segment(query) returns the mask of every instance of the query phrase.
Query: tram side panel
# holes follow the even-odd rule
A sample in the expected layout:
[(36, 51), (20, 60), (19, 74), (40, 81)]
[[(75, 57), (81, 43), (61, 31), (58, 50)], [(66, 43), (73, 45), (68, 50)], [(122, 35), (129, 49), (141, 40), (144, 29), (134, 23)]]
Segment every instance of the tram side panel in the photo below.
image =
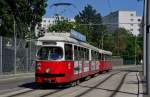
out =
[(88, 61), (84, 61), (83, 64), (83, 77), (85, 77), (91, 74), (89, 72), (90, 70), (90, 62)]
[(100, 70), (101, 72), (105, 70), (105, 65), (106, 67), (105, 62), (104, 60), (100, 60)]
[(108, 70), (112, 70), (112, 61), (110, 60), (108, 60)]
[(76, 80), (81, 78), (82, 76), (82, 69), (83, 65), (82, 67), (82, 61), (74, 61), (74, 65), (73, 70), (74, 77), (73, 80)]
[(90, 63), (89, 61), (75, 61), (74, 64), (74, 80), (77, 80), (87, 76), (90, 75), (89, 73), (90, 67), (89, 69)]

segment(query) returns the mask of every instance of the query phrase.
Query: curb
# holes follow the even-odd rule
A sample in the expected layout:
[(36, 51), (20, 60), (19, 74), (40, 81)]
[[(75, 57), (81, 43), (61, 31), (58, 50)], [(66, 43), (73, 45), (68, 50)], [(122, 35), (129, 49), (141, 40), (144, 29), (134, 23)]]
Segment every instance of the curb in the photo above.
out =
[[(139, 83), (139, 93), (138, 97), (144, 97), (143, 92), (144, 94), (143, 85), (142, 83), (141, 83)], [(140, 77), (139, 72), (136, 74), (139, 76), (137, 76), (140, 82), (142, 81)]]

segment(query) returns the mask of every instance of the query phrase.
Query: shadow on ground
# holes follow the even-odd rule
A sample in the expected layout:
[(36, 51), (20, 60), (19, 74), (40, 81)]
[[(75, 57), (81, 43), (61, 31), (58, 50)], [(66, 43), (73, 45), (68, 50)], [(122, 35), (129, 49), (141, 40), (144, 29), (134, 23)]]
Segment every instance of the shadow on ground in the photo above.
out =
[(34, 82), (30, 82), (32, 83), (26, 83), (18, 86), (20, 87), (32, 89), (38, 89), (42, 90), (51, 89), (65, 89), (71, 87), (69, 85), (59, 86), (53, 86), (49, 84), (43, 84), (39, 85)]

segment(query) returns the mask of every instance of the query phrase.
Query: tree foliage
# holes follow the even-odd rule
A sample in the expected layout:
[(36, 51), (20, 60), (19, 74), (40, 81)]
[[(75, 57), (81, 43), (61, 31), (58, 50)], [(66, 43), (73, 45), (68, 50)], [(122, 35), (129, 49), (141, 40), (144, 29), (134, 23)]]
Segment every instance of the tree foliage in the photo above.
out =
[[(24, 38), (30, 37), (32, 34), (34, 37), (34, 29), (37, 23), (38, 24), (42, 20), (42, 16), (43, 16), (45, 12), (45, 8), (47, 4), (46, 3), (47, 0), (1, 0), (0, 3), (0, 15), (2, 18), (3, 23), (2, 24), (0, 28), (0, 35), (4, 36), (11, 37), (14, 35), (14, 21), (16, 22), (15, 26), (16, 30), (16, 33), (17, 37)], [(29, 31), (30, 29), (30, 33)]]
[(142, 58), (142, 46), (141, 48), (140, 43), (143, 42), (138, 40), (142, 39), (138, 36), (133, 35), (132, 33), (123, 28), (119, 28), (117, 29), (112, 33), (107, 35), (104, 39), (104, 49), (107, 50), (112, 51), (114, 57), (115, 56), (121, 56), (124, 60), (124, 61), (128, 60), (132, 61), (133, 64), (135, 61), (135, 57), (136, 59), (136, 61), (139, 62)]
[(74, 22), (70, 22), (67, 20), (61, 20), (60, 22), (60, 20), (55, 23), (57, 24), (51, 25), (50, 24), (48, 31), (51, 32), (55, 31), (56, 32), (68, 32), (72, 29), (74, 28), (75, 24)]
[(88, 6), (85, 6), (83, 10), (80, 12), (79, 13), (79, 14), (75, 16), (76, 26), (76, 28), (75, 29), (85, 35), (86, 35), (88, 42), (94, 45), (95, 46), (99, 47), (100, 43), (100, 38), (101, 40), (102, 31), (104, 34), (106, 27), (102, 25), (102, 21), (101, 14), (99, 13), (94, 9), (93, 8), (91, 5), (86, 5)]

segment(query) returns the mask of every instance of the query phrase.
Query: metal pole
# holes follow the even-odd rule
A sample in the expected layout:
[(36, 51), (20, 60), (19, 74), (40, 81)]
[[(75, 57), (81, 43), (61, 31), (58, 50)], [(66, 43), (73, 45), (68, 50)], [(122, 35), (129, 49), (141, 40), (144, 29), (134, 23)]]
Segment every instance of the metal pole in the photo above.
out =
[(146, 38), (147, 36), (146, 45), (147, 45), (146, 52), (147, 52), (146, 59), (146, 63), (147, 67), (146, 65), (147, 69), (147, 71), (146, 69), (147, 73), (146, 76), (147, 74), (147, 92), (150, 97), (150, 50), (149, 52), (150, 48), (150, 45), (148, 41), (150, 41), (150, 33), (149, 35), (150, 28), (147, 28), (147, 33)]
[(15, 16), (13, 16), (14, 26), (14, 74), (16, 74), (16, 48), (17, 50), (16, 45), (16, 25)]
[(0, 27), (2, 24), (2, 17), (0, 15)]
[[(29, 58), (28, 52), (29, 54), (29, 50), (27, 46), (26, 51), (26, 72), (28, 72), (28, 67), (29, 61), (28, 63), (29, 59), (28, 56)], [(28, 40), (27, 43), (28, 45)]]
[(146, 14), (145, 12), (146, 17), (146, 21), (144, 23), (146, 26), (146, 32), (143, 34), (146, 34), (146, 69), (147, 67), (146, 74), (147, 72), (146, 76), (147, 80), (146, 78), (147, 83), (146, 87), (147, 85), (147, 92), (149, 97), (150, 95), (150, 0), (145, 0), (146, 3), (145, 4), (146, 9), (145, 10)]
[(102, 31), (102, 50), (103, 48), (103, 44), (104, 34), (103, 36), (104, 33)]
[(31, 36), (30, 39), (30, 51), (29, 56), (30, 60), (30, 64), (28, 64), (28, 72), (29, 72), (31, 68), (30, 68), (32, 64), (32, 60), (31, 57), (32, 59), (31, 55), (31, 51), (32, 53), (31, 48)]
[(2, 68), (2, 64), (3, 62), (2, 61), (2, 56), (3, 58), (2, 54), (3, 56), (2, 51), (2, 36), (0, 36), (0, 74), (4, 73), (3, 72)]
[(144, 44), (143, 47), (143, 65), (144, 77), (146, 80), (146, 15), (147, 17), (146, 12), (147, 8), (146, 10), (147, 6), (146, 8), (147, 0), (145, 0), (144, 3), (144, 18), (143, 22), (144, 30), (143, 28), (144, 33), (143, 31), (143, 39), (144, 37), (143, 41), (144, 39), (143, 44)]
[[(2, 51), (2, 36), (0, 36), (0, 74), (4, 73), (3, 72), (2, 67), (2, 56), (3, 58), (2, 54), (3, 56)], [(0, 28), (2, 24), (2, 17), (0, 15)], [(2, 32), (1, 31), (1, 33), (2, 33)]]
[(136, 43), (137, 37), (135, 35), (135, 66), (136, 64)]

